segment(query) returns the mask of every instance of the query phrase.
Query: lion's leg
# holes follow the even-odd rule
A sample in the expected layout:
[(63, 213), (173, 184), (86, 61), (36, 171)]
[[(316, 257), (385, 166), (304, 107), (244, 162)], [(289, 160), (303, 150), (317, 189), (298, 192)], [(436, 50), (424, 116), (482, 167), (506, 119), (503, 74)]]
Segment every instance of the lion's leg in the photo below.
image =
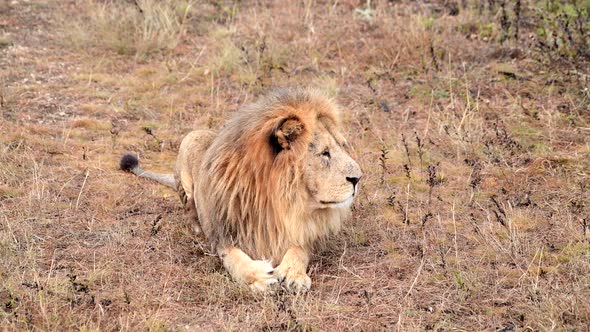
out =
[(185, 212), (190, 225), (195, 235), (200, 235), (202, 231), (200, 225), (198, 218), (198, 216), (195, 203), (194, 198), (190, 196), (187, 196), (187, 201), (185, 205)]
[(201, 234), (201, 229), (200, 224), (198, 220), (198, 216), (194, 199), (193, 197), (187, 194), (181, 182), (177, 183), (177, 189), (181, 202), (184, 207), (186, 217), (191, 228), (196, 235)]
[(280, 280), (285, 282), (287, 289), (297, 292), (304, 292), (310, 289), (311, 285), (311, 280), (306, 271), (310, 260), (308, 251), (299, 246), (293, 246), (288, 249), (281, 262), (276, 269), (276, 273)]
[(274, 275), (274, 269), (269, 261), (257, 260), (253, 260), (245, 253), (237, 247), (226, 247), (228, 248), (219, 249), (218, 253), (221, 258), (226, 269), (235, 281), (247, 284), (252, 290), (256, 291), (265, 292), (269, 290), (271, 286), (278, 283), (278, 281)]

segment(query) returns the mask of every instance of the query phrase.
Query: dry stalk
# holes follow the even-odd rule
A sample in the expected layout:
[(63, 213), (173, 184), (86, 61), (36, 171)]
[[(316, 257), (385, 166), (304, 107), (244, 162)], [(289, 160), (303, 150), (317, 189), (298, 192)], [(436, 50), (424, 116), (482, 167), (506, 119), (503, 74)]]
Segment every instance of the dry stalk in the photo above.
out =
[(75, 209), (78, 210), (79, 206), (79, 204), (83, 190), (87, 181), (88, 176), (89, 178), (89, 172), (87, 168), (85, 171), (85, 176), (81, 187), (76, 201)]

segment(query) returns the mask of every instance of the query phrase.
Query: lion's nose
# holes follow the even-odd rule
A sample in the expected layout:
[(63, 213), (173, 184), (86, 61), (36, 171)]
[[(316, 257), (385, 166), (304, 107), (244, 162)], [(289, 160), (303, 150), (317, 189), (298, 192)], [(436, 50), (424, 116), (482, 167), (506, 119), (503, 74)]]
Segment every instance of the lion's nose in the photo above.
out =
[(360, 181), (360, 177), (346, 177), (346, 180), (351, 183), (352, 183), (353, 186), (357, 186), (355, 185)]

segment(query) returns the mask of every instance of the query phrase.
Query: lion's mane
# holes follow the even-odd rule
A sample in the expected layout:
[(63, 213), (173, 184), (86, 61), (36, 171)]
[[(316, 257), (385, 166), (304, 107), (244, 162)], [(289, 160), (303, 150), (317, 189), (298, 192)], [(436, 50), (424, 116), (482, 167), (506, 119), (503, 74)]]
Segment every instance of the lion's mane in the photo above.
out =
[[(282, 90), (268, 96), (260, 101), (245, 108), (222, 129), (207, 151), (199, 173), (197, 204), (202, 228), (214, 248), (220, 245), (236, 245), (255, 259), (272, 258), (274, 263), (278, 263), (289, 245), (298, 245), (309, 249), (340, 228), (341, 220), (349, 209), (321, 209), (311, 211), (306, 203), (308, 193), (302, 184), (303, 168), (307, 149), (320, 123), (331, 132), (340, 127), (340, 113), (335, 104), (328, 98), (312, 90)], [(284, 148), (277, 139), (277, 131), (290, 119), (296, 124), (295, 131), (296, 137)]]

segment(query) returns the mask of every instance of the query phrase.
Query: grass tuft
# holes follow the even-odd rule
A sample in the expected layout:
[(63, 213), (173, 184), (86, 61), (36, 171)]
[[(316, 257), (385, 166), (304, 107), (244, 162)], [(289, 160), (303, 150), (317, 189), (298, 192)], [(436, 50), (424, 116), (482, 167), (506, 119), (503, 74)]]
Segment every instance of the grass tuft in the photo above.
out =
[(107, 48), (121, 55), (135, 55), (141, 57), (158, 52), (172, 50), (179, 44), (184, 35), (186, 28), (185, 24), (192, 9), (192, 1), (156, 0), (112, 1), (81, 0), (78, 4), (81, 14), (64, 27), (66, 34), (71, 42), (78, 47), (85, 47), (89, 46)]

